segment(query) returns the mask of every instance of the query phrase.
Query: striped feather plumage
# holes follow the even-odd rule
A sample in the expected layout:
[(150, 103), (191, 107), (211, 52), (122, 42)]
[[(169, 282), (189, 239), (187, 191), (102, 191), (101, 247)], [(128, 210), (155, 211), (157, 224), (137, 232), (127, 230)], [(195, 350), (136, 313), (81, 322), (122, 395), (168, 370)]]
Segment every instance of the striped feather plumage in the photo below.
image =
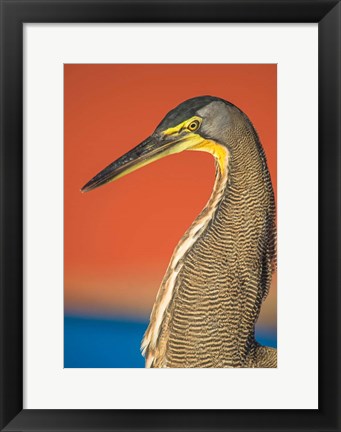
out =
[[(258, 318), (262, 302), (268, 293), (273, 270), (276, 265), (276, 234), (274, 194), (264, 152), (253, 126), (244, 114), (235, 107), (233, 114), (233, 127), (225, 130), (222, 142), (232, 144), (227, 146), (229, 156), (226, 160), (228, 175), (223, 179), (221, 166), (217, 165), (216, 184), (208, 204), (179, 243), (178, 249), (188, 235), (193, 235), (204, 214), (212, 210), (212, 201), (218, 200), (208, 223), (201, 230), (192, 245), (186, 250), (173, 269), (172, 264), (175, 253), (162, 284), (151, 317), (151, 321), (142, 345), (145, 353), (147, 367), (213, 367), (217, 368), (254, 367), (277, 367), (277, 352), (274, 348), (263, 347), (255, 341), (255, 324)], [(173, 276), (172, 294), (162, 315), (157, 331), (153, 327), (158, 314), (158, 307), (164, 299), (168, 279)]]

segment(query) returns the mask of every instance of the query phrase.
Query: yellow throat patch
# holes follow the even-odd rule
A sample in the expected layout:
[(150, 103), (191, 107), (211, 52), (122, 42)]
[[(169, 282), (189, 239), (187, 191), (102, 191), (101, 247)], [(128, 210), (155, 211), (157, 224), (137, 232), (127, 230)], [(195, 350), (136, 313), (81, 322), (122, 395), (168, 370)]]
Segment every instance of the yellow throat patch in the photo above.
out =
[(162, 133), (167, 136), (173, 135), (175, 136), (179, 134), (183, 129), (187, 129), (189, 133), (175, 146), (174, 153), (186, 150), (195, 151), (202, 151), (207, 152), (213, 155), (218, 163), (221, 171), (223, 175), (226, 173), (228, 162), (229, 153), (226, 147), (212, 140), (207, 139), (203, 138), (198, 134), (190, 131), (190, 125), (194, 122), (198, 122), (200, 127), (202, 120), (200, 117), (195, 116), (187, 120), (174, 127), (168, 128)]

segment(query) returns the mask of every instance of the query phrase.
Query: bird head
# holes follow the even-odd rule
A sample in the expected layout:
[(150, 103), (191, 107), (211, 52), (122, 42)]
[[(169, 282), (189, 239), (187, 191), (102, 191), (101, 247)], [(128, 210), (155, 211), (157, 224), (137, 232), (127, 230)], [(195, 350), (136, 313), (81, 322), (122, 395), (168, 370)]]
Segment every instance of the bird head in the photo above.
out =
[(214, 155), (222, 170), (226, 168), (226, 159), (228, 155), (228, 149), (224, 141), (224, 134), (227, 128), (232, 128), (237, 118), (244, 114), (238, 108), (220, 98), (209, 96), (202, 96), (185, 101), (169, 112), (161, 122), (152, 135), (134, 148), (113, 162), (101, 171), (86, 184), (82, 187), (81, 192), (87, 192), (120, 178), (144, 166), (167, 156), (187, 150), (208, 152)]

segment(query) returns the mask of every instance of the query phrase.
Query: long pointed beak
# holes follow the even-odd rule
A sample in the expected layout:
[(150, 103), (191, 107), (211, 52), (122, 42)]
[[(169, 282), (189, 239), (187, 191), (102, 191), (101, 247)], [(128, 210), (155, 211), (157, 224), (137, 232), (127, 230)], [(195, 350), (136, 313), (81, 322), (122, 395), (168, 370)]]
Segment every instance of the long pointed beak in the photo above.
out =
[(172, 151), (174, 140), (160, 140), (152, 135), (134, 148), (113, 162), (101, 171), (86, 184), (81, 189), (82, 192), (87, 192), (120, 178), (152, 162), (176, 151)]

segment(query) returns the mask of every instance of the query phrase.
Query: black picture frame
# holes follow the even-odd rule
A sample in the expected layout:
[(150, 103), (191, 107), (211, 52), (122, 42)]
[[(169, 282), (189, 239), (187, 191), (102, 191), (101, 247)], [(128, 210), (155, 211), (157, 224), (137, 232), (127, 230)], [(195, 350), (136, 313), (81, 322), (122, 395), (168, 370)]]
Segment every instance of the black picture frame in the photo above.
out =
[[(1, 252), (0, 260), (1, 290), (1, 331), (0, 376), (1, 398), (0, 428), (4, 431), (110, 431), (166, 430), (170, 431), (205, 430), (250, 431), (341, 431), (340, 412), (340, 364), (340, 314), (340, 147), (341, 8), (339, 0), (185, 0), (180, 3), (176, 0), (159, 1), (129, 0), (125, 1), (105, 0), (0, 0), (1, 8)], [(23, 409), (23, 154), (23, 23), (41, 23), (102, 23), (141, 22), (157, 23), (182, 22), (190, 23), (201, 22), (219, 23), (228, 22), (318, 23), (319, 75), (319, 207), (319, 280), (319, 409), (315, 410), (29, 410)], [(291, 385), (295, 392), (295, 381)]]

